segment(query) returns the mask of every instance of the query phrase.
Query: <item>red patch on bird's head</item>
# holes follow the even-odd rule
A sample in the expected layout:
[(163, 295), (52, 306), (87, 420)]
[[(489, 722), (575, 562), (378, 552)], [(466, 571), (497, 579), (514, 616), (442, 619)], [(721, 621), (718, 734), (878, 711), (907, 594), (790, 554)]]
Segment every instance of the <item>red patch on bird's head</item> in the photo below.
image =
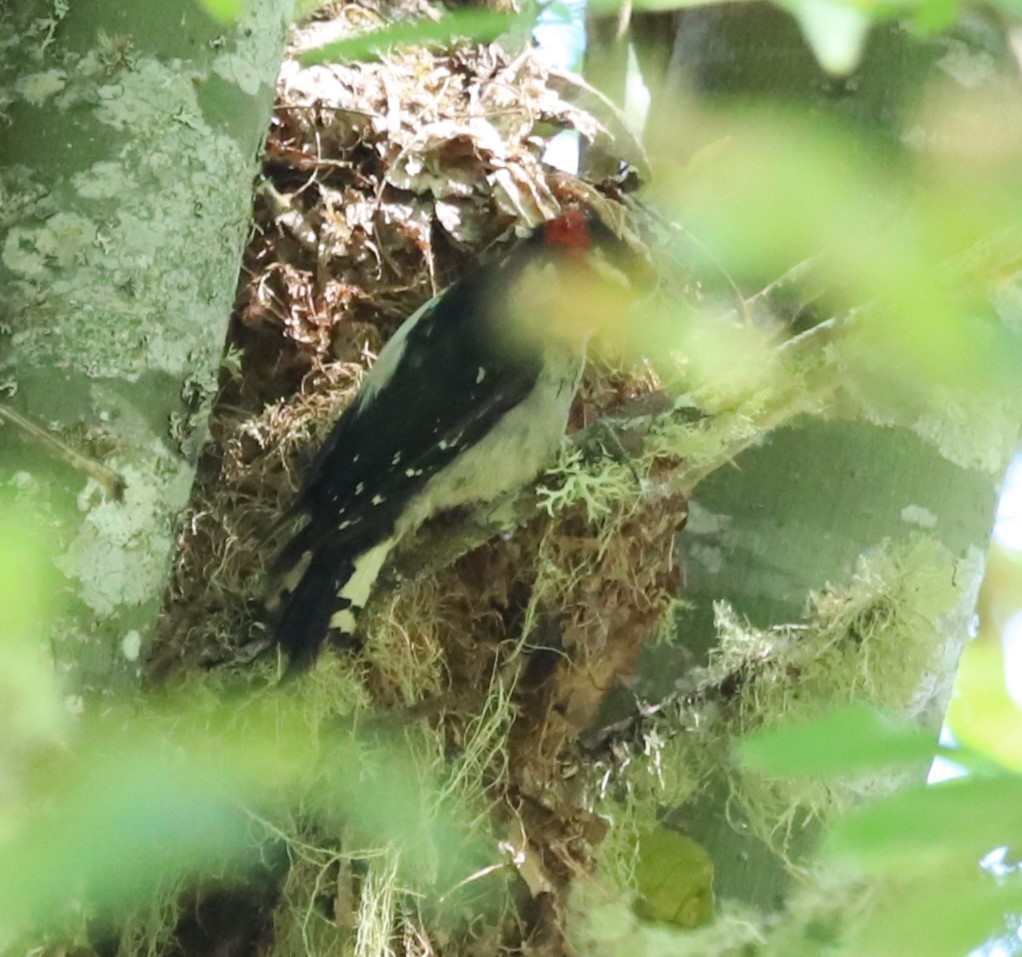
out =
[(576, 250), (588, 250), (592, 244), (592, 236), (588, 221), (585, 215), (581, 210), (569, 210), (562, 215), (546, 223), (544, 229), (544, 238), (546, 242)]

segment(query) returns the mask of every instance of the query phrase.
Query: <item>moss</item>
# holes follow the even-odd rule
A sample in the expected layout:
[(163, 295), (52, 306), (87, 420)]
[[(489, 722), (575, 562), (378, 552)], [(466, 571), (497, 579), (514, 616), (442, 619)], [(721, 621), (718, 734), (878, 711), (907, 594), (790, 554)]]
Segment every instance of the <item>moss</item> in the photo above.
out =
[[(811, 595), (804, 622), (762, 630), (750, 626), (724, 604), (716, 608), (720, 642), (705, 679), (707, 685), (732, 688), (731, 697), (706, 711), (703, 737), (726, 742), (771, 724), (812, 719), (846, 703), (863, 702), (916, 718), (924, 715), (937, 683), (944, 681), (948, 666), (942, 618), (953, 613), (961, 598), (955, 582), (958, 564), (940, 542), (920, 535), (901, 545), (890, 545), (862, 558), (849, 586)], [(836, 782), (769, 778), (729, 765), (733, 796), (756, 833), (783, 856), (791, 830), (812, 817), (829, 818), (864, 794), (895, 785), (890, 777), (867, 776)], [(707, 752), (705, 739), (692, 749), (689, 762), (703, 761)]]
[(812, 594), (804, 624), (762, 633), (739, 621), (726, 606), (717, 610), (721, 644), (711, 668), (718, 673), (729, 672), (762, 654), (778, 662), (742, 696), (742, 725), (753, 723), (756, 715), (776, 715), (786, 720), (809, 716), (826, 703), (860, 700), (913, 715), (930, 697), (926, 679), (939, 671), (944, 642), (939, 625), (941, 617), (950, 613), (958, 602), (955, 559), (936, 539), (921, 535), (863, 556), (848, 587)]
[(538, 490), (540, 507), (552, 517), (568, 509), (579, 506), (583, 509), (588, 522), (593, 524), (612, 515), (619, 516), (622, 503), (638, 498), (637, 489), (638, 478), (631, 464), (604, 458), (594, 466), (579, 449), (567, 449), (558, 465), (548, 473), (555, 479), (555, 484), (541, 486)]
[(665, 809), (676, 809), (683, 820), (686, 802), (725, 774), (731, 794), (722, 811), (737, 828), (749, 828), (795, 871), (801, 870), (786, 854), (790, 836), (813, 818), (830, 819), (864, 796), (896, 788), (902, 777), (889, 772), (836, 780), (769, 778), (738, 766), (731, 751), (734, 740), (775, 723), (804, 721), (821, 716), (842, 704), (865, 702), (930, 725), (930, 704), (953, 672), (954, 653), (950, 636), (966, 626), (961, 609), (974, 607), (974, 595), (962, 593), (960, 582), (973, 582), (973, 556), (957, 560), (934, 538), (919, 535), (902, 544), (889, 544), (862, 558), (848, 586), (830, 588), (810, 596), (804, 620), (767, 629), (755, 628), (722, 602), (716, 609), (719, 642), (708, 667), (693, 675), (687, 692), (662, 703), (638, 727), (633, 741), (622, 738), (615, 756), (593, 768), (598, 805), (619, 833), (604, 847), (606, 874), (625, 889), (633, 849), (627, 835), (658, 820)]
[(423, 582), (388, 598), (365, 625), (367, 636), (365, 654), (370, 667), (373, 696), (383, 706), (407, 706), (442, 694), (447, 685), (438, 617), (442, 614), (443, 604), (433, 582)]
[(188, 883), (182, 880), (164, 886), (152, 895), (145, 905), (120, 918), (117, 922), (118, 932), (118, 955), (125, 957), (164, 957), (180, 917), (180, 902)]
[(389, 952), (396, 932), (397, 902), (408, 892), (400, 885), (394, 854), (386, 849), (357, 849), (334, 842), (318, 843), (323, 839), (295, 834), (288, 841), (291, 863), (274, 920), (274, 952), (282, 957), (326, 957), (330, 955), (374, 956)]

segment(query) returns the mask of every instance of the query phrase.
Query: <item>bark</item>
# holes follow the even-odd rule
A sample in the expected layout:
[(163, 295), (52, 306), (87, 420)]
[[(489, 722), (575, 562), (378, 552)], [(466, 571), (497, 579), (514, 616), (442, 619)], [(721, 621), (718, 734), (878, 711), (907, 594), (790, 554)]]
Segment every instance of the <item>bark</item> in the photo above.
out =
[(211, 402), (250, 212), (251, 182), (269, 115), (290, 7), (289, 0), (252, 2), (234, 27), (216, 23), (192, 0), (160, 4), (126, 4), (106, 0), (85, 4), (16, 3), (0, 10), (4, 55), (0, 97), (6, 105), (0, 178), (4, 196), (4, 232), (0, 254), (0, 400), (8, 414), (0, 417), (0, 476), (14, 507), (37, 510), (53, 535), (53, 559), (61, 584), (51, 636), (55, 657), (74, 694), (132, 685), (158, 612), (178, 513), (187, 500)]

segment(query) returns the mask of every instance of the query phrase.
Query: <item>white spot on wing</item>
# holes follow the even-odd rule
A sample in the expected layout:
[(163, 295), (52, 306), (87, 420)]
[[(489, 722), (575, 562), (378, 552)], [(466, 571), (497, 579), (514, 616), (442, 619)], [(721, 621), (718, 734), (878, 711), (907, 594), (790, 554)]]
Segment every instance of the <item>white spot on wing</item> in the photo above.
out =
[(282, 598), (286, 595), (294, 591), (307, 570), (312, 559), (312, 551), (305, 551), (294, 565), (289, 568), (281, 577), (278, 589), (266, 599), (265, 605), (268, 611), (275, 612), (280, 607)]
[(344, 634), (352, 634), (356, 631), (357, 623), (355, 616), (350, 609), (346, 608), (333, 614), (330, 619), (330, 627), (336, 629)]
[(480, 366), (478, 369), (476, 379), (476, 384), (480, 383), (485, 379), (486, 371), (484, 367)]
[(379, 494), (373, 496), (371, 502), (374, 506), (379, 505), (385, 502), (385, 497)]
[(464, 432), (449, 436), (437, 442), (439, 450), (457, 449), (460, 453), (430, 478), (422, 493), (416, 496), (398, 522), (398, 530), (402, 533), (439, 511), (473, 501), (491, 500), (531, 480), (554, 456), (563, 436), (571, 400), (582, 372), (582, 357), (569, 352), (551, 354), (546, 361), (535, 386), (525, 398), (501, 417), (498, 428), (493, 428), (473, 445), (464, 447)]
[(338, 594), (340, 598), (345, 599), (356, 609), (364, 607), (382, 567), (393, 545), (393, 539), (389, 538), (370, 549), (355, 559), (355, 569)]
[(446, 450), (450, 448), (456, 448), (462, 437), (463, 433), (460, 432), (452, 438), (441, 440), (438, 444), (438, 448), (441, 450)]
[(312, 551), (305, 551), (300, 558), (285, 574), (282, 579), (282, 585), (288, 592), (293, 591), (307, 570), (312, 559)]

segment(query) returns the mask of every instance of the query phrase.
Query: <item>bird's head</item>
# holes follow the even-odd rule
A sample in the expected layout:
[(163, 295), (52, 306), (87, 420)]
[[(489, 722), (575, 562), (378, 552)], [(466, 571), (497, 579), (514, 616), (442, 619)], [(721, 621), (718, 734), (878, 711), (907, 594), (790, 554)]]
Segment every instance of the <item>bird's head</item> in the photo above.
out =
[(639, 295), (649, 273), (648, 260), (632, 241), (621, 235), (590, 209), (571, 208), (537, 228), (528, 241), (532, 255), (513, 286), (512, 307), (517, 321), (529, 335), (562, 341), (582, 352), (591, 338), (609, 325), (621, 323)]

